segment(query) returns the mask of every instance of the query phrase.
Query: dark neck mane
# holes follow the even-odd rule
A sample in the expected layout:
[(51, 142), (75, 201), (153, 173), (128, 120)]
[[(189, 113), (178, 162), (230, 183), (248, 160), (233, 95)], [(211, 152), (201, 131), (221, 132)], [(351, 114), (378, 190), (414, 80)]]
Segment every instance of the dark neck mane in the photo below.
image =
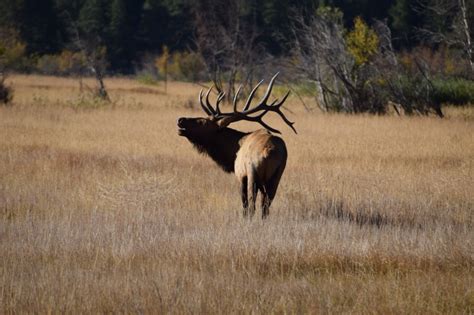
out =
[(188, 137), (189, 140), (200, 153), (204, 153), (208, 155), (226, 172), (234, 172), (234, 165), (237, 153), (240, 148), (239, 141), (247, 134), (230, 128), (223, 128), (211, 136), (207, 137)]

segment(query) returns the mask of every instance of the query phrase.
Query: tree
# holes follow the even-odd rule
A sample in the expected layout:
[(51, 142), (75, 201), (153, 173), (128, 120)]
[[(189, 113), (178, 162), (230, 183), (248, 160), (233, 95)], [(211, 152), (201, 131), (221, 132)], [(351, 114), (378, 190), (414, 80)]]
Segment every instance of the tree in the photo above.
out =
[(416, 113), (427, 114), (433, 110), (441, 117), (443, 116), (439, 105), (433, 98), (433, 86), (421, 64), (417, 72), (409, 73), (400, 66), (393, 51), (390, 31), (385, 22), (375, 22), (373, 28), (369, 27), (361, 18), (356, 18), (354, 29), (345, 36), (345, 31), (342, 25), (342, 13), (336, 9), (324, 7), (318, 9), (317, 14), (308, 20), (302, 19), (300, 15), (295, 18), (294, 31), (297, 44), (294, 51), (295, 61), (295, 67), (304, 79), (315, 83), (317, 102), (324, 111), (342, 111), (350, 113), (371, 113), (382, 114), (386, 112), (389, 101), (401, 104), (407, 114)]
[(474, 59), (470, 27), (468, 20), (469, 19), (468, 12), (471, 12), (466, 4), (466, 0), (420, 0), (414, 8), (419, 12), (423, 12), (425, 16), (423, 25), (417, 29), (421, 39), (435, 45), (445, 45), (448, 47), (461, 49), (465, 58), (474, 74)]
[(196, 45), (206, 64), (207, 70), (218, 91), (225, 91), (227, 101), (231, 101), (235, 94), (235, 84), (238, 77), (248, 86), (252, 85), (255, 68), (265, 57), (262, 47), (258, 40), (260, 33), (257, 23), (257, 16), (256, 7), (252, 1), (242, 0), (232, 1), (228, 3), (215, 0), (199, 0), (194, 7), (194, 20), (196, 31)]
[(295, 67), (304, 78), (314, 83), (316, 87), (317, 104), (325, 111), (359, 112), (361, 106), (368, 105), (360, 103), (358, 95), (361, 91), (357, 89), (357, 83), (353, 80), (360, 80), (358, 76), (352, 74), (356, 64), (353, 57), (348, 51), (344, 37), (343, 14), (338, 8), (320, 7), (315, 15), (306, 18), (300, 14), (295, 15), (293, 26), (296, 44), (294, 52)]
[(110, 6), (110, 19), (108, 39), (108, 58), (113, 69), (116, 69), (123, 73), (128, 73), (132, 72), (132, 62), (135, 58), (136, 52), (136, 42), (141, 14), (143, 5), (143, 1), (129, 0), (113, 0)]
[(45, 0), (41, 1), (31, 0), (0, 0), (0, 25), (18, 30), (20, 37), (26, 45), (26, 52), (29, 54), (44, 54), (57, 52), (60, 48), (60, 35), (58, 31), (59, 26), (57, 14), (53, 0)]
[(346, 38), (347, 48), (354, 58), (357, 66), (365, 64), (376, 54), (378, 49), (379, 41), (378, 37), (375, 31), (369, 28), (367, 24), (360, 17), (356, 17), (354, 25), (354, 29), (350, 32), (348, 34)]
[(85, 57), (88, 68), (95, 77), (98, 85), (97, 90), (97, 96), (105, 100), (110, 100), (103, 80), (105, 71), (107, 65), (106, 56), (106, 47), (104, 43), (104, 30), (106, 25), (105, 4), (102, 0), (86, 0), (80, 11), (78, 22), (73, 21), (71, 16), (69, 16), (71, 32), (73, 33), (73, 41), (76, 48), (80, 50)]

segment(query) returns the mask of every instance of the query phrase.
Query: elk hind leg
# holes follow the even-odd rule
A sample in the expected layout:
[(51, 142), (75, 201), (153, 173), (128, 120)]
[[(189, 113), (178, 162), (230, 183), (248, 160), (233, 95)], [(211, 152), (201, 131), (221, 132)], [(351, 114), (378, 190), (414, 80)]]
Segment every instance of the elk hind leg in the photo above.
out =
[(265, 219), (269, 214), (269, 209), (272, 202), (276, 194), (279, 183), (282, 175), (285, 168), (285, 163), (279, 167), (267, 183), (263, 186), (262, 193), (261, 203), (262, 213), (262, 219)]
[(251, 170), (248, 175), (248, 187), (250, 190), (250, 194), (248, 212), (251, 218), (255, 214), (257, 194), (258, 192), (258, 185), (255, 170)]

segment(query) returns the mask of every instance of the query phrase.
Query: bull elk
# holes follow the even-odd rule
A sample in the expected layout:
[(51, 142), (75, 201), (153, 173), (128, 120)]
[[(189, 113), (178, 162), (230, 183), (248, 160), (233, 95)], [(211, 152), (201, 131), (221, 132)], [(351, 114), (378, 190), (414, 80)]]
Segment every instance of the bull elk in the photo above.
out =
[[(221, 112), (220, 103), (225, 95), (224, 91), (218, 94), (215, 107), (211, 106), (209, 99), (212, 87), (207, 92), (204, 98), (202, 89), (199, 94), (199, 102), (207, 117), (189, 118), (182, 117), (177, 120), (178, 134), (187, 138), (199, 152), (207, 154), (225, 171), (230, 173), (234, 172), (239, 181), (241, 186), (240, 190), (244, 216), (253, 216), (255, 212), (255, 204), (258, 191), (262, 194), (261, 200), (262, 218), (268, 217), (270, 204), (274, 198), (282, 175), (286, 166), (287, 152), (285, 142), (279, 137), (275, 136), (271, 132), (281, 134), (278, 130), (271, 127), (262, 120), (263, 116), (269, 112), (276, 112), (291, 129), (296, 133), (293, 123), (289, 121), (281, 111), (281, 107), (289, 95), (289, 90), (281, 100), (274, 100), (271, 104), (267, 103), (278, 73), (273, 76), (261, 101), (251, 109), (250, 105), (256, 92), (263, 80), (256, 85), (250, 93), (242, 111), (237, 110), (237, 103), (241, 89), (241, 85), (233, 98), (233, 112)], [(229, 124), (242, 120), (256, 122), (266, 128), (247, 133), (228, 128)]]

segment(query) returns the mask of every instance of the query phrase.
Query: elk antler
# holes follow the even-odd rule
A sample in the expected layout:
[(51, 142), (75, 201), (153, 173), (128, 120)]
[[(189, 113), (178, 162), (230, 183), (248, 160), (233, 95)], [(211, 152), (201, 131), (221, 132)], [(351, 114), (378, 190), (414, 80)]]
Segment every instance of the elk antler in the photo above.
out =
[[(278, 71), (272, 78), (263, 97), (255, 107), (250, 108), (251, 103), (256, 92), (259, 87), (263, 82), (263, 80), (258, 83), (252, 90), (249, 95), (242, 111), (238, 111), (237, 107), (238, 97), (242, 88), (240, 85), (233, 99), (233, 112), (225, 113), (221, 112), (219, 107), (220, 103), (225, 96), (225, 92), (220, 92), (217, 97), (215, 109), (214, 109), (209, 102), (209, 95), (213, 87), (208, 90), (205, 96), (206, 104), (203, 103), (203, 91), (201, 90), (199, 94), (199, 99), (201, 106), (207, 115), (211, 116), (220, 121), (220, 125), (224, 127), (231, 123), (243, 120), (257, 122), (270, 131), (280, 134), (280, 131), (271, 127), (262, 120), (264, 115), (271, 111), (277, 113), (290, 128), (297, 134), (296, 130), (293, 126), (294, 122), (290, 122), (281, 111), (281, 107), (289, 95), (290, 91), (289, 90), (279, 102), (278, 99), (274, 100), (271, 104), (266, 104), (269, 98), (273, 87), (274, 82), (279, 73)], [(248, 116), (260, 112), (257, 116)]]

